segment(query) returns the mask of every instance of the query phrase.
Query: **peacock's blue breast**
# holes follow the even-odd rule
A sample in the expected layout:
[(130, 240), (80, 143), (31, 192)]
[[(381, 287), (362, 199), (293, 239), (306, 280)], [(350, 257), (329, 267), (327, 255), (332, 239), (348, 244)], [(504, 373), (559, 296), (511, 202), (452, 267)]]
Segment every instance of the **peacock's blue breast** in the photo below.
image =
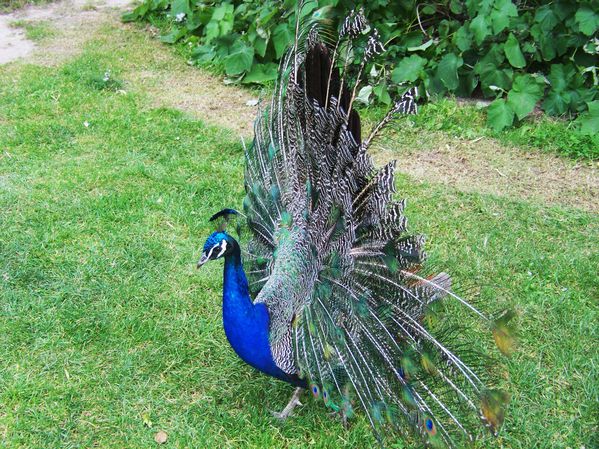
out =
[(277, 367), (273, 359), (269, 341), (269, 313), (267, 307), (263, 304), (253, 304), (244, 288), (239, 288), (243, 283), (239, 278), (240, 273), (229, 273), (229, 276), (225, 275), (225, 281), (223, 299), (223, 323), (226, 336), (232, 347), (242, 360), (259, 370), (274, 377), (284, 380), (289, 381), (289, 376)]

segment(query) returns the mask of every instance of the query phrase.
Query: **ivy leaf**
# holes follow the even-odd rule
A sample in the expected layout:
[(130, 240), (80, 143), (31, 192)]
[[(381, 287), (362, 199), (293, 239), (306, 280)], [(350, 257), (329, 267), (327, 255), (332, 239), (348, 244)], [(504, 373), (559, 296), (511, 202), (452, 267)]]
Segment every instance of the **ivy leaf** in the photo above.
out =
[(539, 43), (542, 56), (545, 61), (549, 61), (553, 60), (556, 56), (556, 51), (555, 40), (552, 34), (548, 33), (543, 33), (539, 39)]
[(483, 15), (478, 15), (470, 24), (470, 29), (474, 35), (476, 43), (479, 45), (483, 42), (486, 37), (490, 35), (490, 31), (488, 23)]
[(211, 61), (215, 58), (216, 54), (213, 47), (209, 45), (199, 45), (193, 50), (191, 55), (192, 59), (200, 63), (207, 63)]
[(454, 35), (453, 40), (454, 44), (458, 47), (459, 50), (463, 52), (469, 50), (472, 45), (472, 34), (468, 28), (466, 24), (462, 25)]
[(450, 11), (454, 14), (462, 14), (463, 12), (463, 5), (460, 1), (456, 0), (451, 0), (450, 3)]
[(599, 100), (595, 100), (587, 103), (588, 107), (588, 111), (582, 114), (574, 121), (580, 125), (580, 132), (585, 135), (595, 135), (599, 133)]
[(543, 97), (543, 81), (531, 75), (527, 74), (517, 76), (513, 83), (512, 88), (508, 94), (507, 102), (512, 108), (519, 120), (522, 119), (532, 112), (536, 104)]
[(357, 96), (356, 97), (356, 101), (365, 104), (369, 104), (370, 96), (373, 90), (373, 88), (370, 84), (361, 88)]
[(232, 4), (225, 3), (214, 9), (210, 22), (205, 26), (206, 43), (210, 43), (214, 39), (220, 36), (223, 36), (229, 33), (233, 30), (234, 18), (234, 8)]
[(511, 0), (497, 0), (492, 11), (489, 16), (491, 23), (492, 28), (495, 35), (499, 34), (502, 31), (509, 26), (510, 21), (510, 17), (517, 17), (518, 15), (517, 7), (513, 4)]
[(377, 96), (378, 100), (382, 102), (383, 104), (387, 105), (391, 104), (391, 98), (388, 92), (387, 88), (386, 83), (383, 82), (374, 87), (373, 90), (374, 94)]
[(564, 114), (568, 109), (569, 105), (571, 101), (571, 96), (569, 92), (558, 91), (552, 90), (545, 98), (542, 105), (543, 110), (548, 114), (554, 116), (558, 116)]
[(426, 5), (421, 9), (421, 13), (425, 15), (431, 15), (435, 14), (436, 10), (436, 7), (433, 5)]
[(560, 92), (566, 89), (570, 82), (574, 77), (576, 72), (572, 65), (565, 66), (562, 64), (553, 64), (550, 69), (550, 73), (547, 77), (552, 87), (552, 91)]
[(268, 39), (265, 39), (259, 36), (257, 36), (253, 43), (255, 51), (256, 54), (262, 57), (264, 57), (265, 56), (268, 42)]
[(185, 28), (175, 28), (169, 33), (165, 35), (161, 35), (160, 37), (160, 41), (164, 43), (173, 44), (187, 34)]
[(583, 6), (576, 12), (575, 17), (575, 21), (579, 26), (580, 31), (586, 35), (589, 36), (593, 35), (599, 26), (599, 16), (590, 8), (586, 6)]
[(123, 14), (120, 18), (125, 22), (131, 22), (146, 16), (150, 9), (150, 4), (145, 2), (137, 6), (133, 11)]
[(453, 91), (457, 89), (459, 85), (458, 73), (457, 72), (458, 68), (462, 66), (463, 62), (462, 58), (452, 53), (448, 53), (439, 62), (437, 69), (437, 74), (442, 83), (450, 90)]
[(274, 30), (273, 34), (272, 39), (275, 49), (276, 57), (277, 59), (281, 57), (290, 43), (294, 41), (294, 34), (291, 30), (288, 24), (284, 23), (280, 23)]
[(535, 14), (534, 19), (535, 22), (538, 23), (543, 31), (548, 32), (552, 30), (559, 22), (558, 18), (550, 5), (545, 5), (539, 8), (538, 8)]
[(502, 98), (498, 98), (489, 105), (487, 109), (487, 125), (496, 131), (500, 131), (512, 125), (514, 120), (514, 112), (509, 104)]
[(459, 87), (455, 92), (457, 96), (464, 97), (470, 97), (472, 93), (478, 84), (479, 80), (474, 71), (471, 71), (466, 74), (462, 76), (460, 76), (459, 81)]
[(224, 58), (225, 71), (227, 75), (238, 75), (248, 70), (252, 67), (254, 52), (253, 48), (245, 44), (241, 41), (237, 41), (231, 50), (232, 50), (230, 54)]
[(179, 14), (184, 14), (188, 17), (192, 12), (189, 4), (189, 0), (173, 0), (170, 6), (171, 6), (171, 16), (175, 16)]
[(433, 43), (433, 39), (431, 39), (418, 46), (414, 47), (408, 47), (407, 50), (411, 52), (418, 51), (423, 51), (430, 47)]
[(407, 81), (412, 82), (419, 78), (419, 76), (427, 61), (423, 58), (417, 55), (412, 55), (402, 59), (393, 71), (391, 75), (392, 82), (401, 83)]
[(251, 69), (243, 79), (241, 83), (247, 84), (254, 83), (259, 84), (263, 84), (269, 81), (275, 80), (277, 78), (278, 70), (278, 65), (274, 63), (268, 63), (266, 64), (254, 64)]
[(526, 63), (525, 59), (520, 48), (519, 42), (516, 38), (513, 33), (510, 33), (505, 43), (504, 48), (505, 54), (509, 62), (513, 67), (517, 68), (521, 68), (525, 67)]

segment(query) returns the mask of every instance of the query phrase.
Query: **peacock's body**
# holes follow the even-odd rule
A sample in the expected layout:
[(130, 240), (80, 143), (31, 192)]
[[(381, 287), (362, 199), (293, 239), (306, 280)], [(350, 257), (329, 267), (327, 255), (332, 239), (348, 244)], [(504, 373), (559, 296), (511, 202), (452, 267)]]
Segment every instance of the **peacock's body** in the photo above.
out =
[[(238, 242), (222, 229), (208, 237), (199, 264), (224, 256), (223, 319), (226, 336), (239, 357), (260, 371), (300, 387), (307, 387), (329, 407), (350, 418), (356, 408), (362, 409), (379, 436), (386, 429), (413, 429), (430, 444), (455, 445), (462, 435), (471, 438), (479, 418), (494, 434), (502, 423), (505, 394), (487, 387), (481, 375), (460, 358), (439, 335), (432, 336), (423, 320), (431, 306), (443, 298), (455, 299), (477, 314), (483, 315), (450, 291), (450, 277), (444, 273), (426, 277), (421, 271), (424, 255), (422, 237), (407, 234), (403, 202), (394, 202), (394, 162), (376, 171), (366, 151), (375, 136), (397, 113), (415, 113), (416, 105), (412, 91), (408, 91), (367, 138), (362, 140), (359, 116), (352, 106), (360, 76), (367, 61), (383, 50), (376, 31), (365, 37), (368, 26), (361, 12), (351, 14), (344, 23), (337, 42), (329, 46), (322, 41), (317, 25), (298, 26), (296, 41), (284, 57), (272, 101), (256, 121), (254, 143), (246, 152), (245, 198), (243, 206), (252, 237), (243, 256)], [(353, 82), (338, 66), (346, 66), (344, 54), (351, 48), (363, 52), (363, 61)], [(495, 325), (495, 338), (504, 346), (510, 339), (504, 321)], [(212, 217), (225, 219), (237, 212), (227, 209)], [(282, 414), (287, 415), (297, 401), (297, 393)]]

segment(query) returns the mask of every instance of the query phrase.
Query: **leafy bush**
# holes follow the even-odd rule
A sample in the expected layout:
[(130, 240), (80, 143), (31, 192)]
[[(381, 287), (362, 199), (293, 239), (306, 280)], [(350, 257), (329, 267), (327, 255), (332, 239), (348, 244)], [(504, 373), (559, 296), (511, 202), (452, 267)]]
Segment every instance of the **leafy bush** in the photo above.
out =
[[(374, 100), (386, 104), (408, 84), (416, 84), (429, 96), (453, 95), (494, 99), (488, 109), (487, 124), (496, 131), (509, 127), (530, 115), (539, 103), (546, 113), (555, 116), (579, 117), (574, 123), (581, 133), (589, 135), (599, 132), (599, 106), (597, 56), (599, 52), (599, 2), (595, 0), (572, 1), (442, 0), (419, 3), (408, 0), (375, 0), (367, 3), (365, 14), (379, 31), (387, 49), (383, 60), (373, 61), (367, 66), (368, 84), (360, 90), (358, 100), (365, 102)], [(295, 27), (295, 1), (234, 0), (210, 2), (195, 0), (145, 0), (134, 11), (123, 16), (128, 21), (159, 16), (168, 19), (167, 32), (160, 38), (169, 44), (184, 40), (193, 44), (192, 60), (200, 64), (218, 64), (231, 80), (246, 83), (266, 83), (276, 78), (277, 62), (293, 38)], [(307, 1), (300, 12), (301, 17), (318, 16), (337, 26), (351, 8), (352, 2), (344, 0)], [(360, 55), (356, 52), (353, 59), (359, 63)]]

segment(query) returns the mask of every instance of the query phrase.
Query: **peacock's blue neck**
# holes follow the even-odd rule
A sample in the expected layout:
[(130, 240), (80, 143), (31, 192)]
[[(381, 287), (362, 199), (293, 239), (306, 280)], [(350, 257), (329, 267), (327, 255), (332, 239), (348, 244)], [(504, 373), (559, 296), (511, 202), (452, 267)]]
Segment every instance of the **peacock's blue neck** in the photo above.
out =
[(249, 293), (248, 282), (242, 264), (239, 245), (235, 241), (234, 250), (225, 257), (223, 292), (223, 323), (226, 336), (234, 350), (246, 363), (267, 374), (288, 381), (288, 376), (279, 368), (275, 365), (270, 348), (269, 337), (269, 313), (264, 303), (253, 304)]

